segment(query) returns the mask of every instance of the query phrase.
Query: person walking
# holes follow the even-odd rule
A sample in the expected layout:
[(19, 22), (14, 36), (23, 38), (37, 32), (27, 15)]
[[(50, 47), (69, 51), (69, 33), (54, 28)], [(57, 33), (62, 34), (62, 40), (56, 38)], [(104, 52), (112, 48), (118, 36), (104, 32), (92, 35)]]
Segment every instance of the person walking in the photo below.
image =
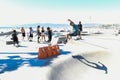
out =
[(37, 42), (40, 43), (40, 38), (41, 34), (40, 30), (40, 26), (38, 24), (37, 29), (37, 34), (38, 38), (37, 36)]
[(23, 26), (21, 29), (21, 31), (23, 39), (24, 41), (25, 35), (25, 30)]
[(41, 30), (41, 35), (43, 43), (45, 40), (46, 42), (45, 37), (45, 31), (43, 26)]

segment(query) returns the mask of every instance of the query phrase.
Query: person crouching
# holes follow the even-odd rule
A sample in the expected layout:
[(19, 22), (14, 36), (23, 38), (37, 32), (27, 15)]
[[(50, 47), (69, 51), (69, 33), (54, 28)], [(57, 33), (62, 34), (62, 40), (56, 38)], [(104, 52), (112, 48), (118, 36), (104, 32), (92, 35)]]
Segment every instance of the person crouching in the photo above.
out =
[(19, 43), (16, 30), (13, 30), (12, 37), (14, 43), (14, 47), (16, 43), (18, 47), (18, 43)]

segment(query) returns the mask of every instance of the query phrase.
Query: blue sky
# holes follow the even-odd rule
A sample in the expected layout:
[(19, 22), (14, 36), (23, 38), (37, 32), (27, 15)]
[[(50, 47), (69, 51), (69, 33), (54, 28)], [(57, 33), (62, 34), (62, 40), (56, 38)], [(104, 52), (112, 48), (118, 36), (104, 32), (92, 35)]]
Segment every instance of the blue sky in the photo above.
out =
[(0, 25), (19, 24), (32, 23), (36, 23), (40, 22), (45, 23), (67, 23), (67, 19), (69, 18), (77, 22), (77, 21), (81, 20), (84, 23), (91, 23), (89, 22), (96, 23), (119, 23), (120, 21), (120, 9), (120, 4), (119, 6), (120, 0), (0, 0), (0, 13), (1, 11), (0, 20)]
[(118, 8), (120, 5), (119, 6), (120, 0), (5, 0), (5, 1), (14, 5), (22, 6), (27, 7), (40, 8), (38, 9), (43, 8), (44, 8), (56, 10), (58, 9), (62, 10), (75, 9), (75, 10), (82, 9), (82, 10), (87, 9), (92, 9), (96, 10), (101, 9), (99, 10), (110, 9), (108, 10), (112, 9), (116, 9), (114, 8), (120, 9)]

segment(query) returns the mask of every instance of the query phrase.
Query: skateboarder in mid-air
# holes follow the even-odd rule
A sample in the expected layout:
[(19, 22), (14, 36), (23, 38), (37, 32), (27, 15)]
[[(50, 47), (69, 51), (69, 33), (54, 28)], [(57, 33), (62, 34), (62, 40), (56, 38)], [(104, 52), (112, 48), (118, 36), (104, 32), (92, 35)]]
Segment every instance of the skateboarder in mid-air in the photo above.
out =
[(72, 20), (68, 19), (69, 23), (70, 21), (70, 27), (71, 25), (73, 29), (72, 33), (67, 34), (67, 39), (71, 38), (70, 37), (79, 35), (80, 32), (79, 29), (78, 25), (73, 22)]

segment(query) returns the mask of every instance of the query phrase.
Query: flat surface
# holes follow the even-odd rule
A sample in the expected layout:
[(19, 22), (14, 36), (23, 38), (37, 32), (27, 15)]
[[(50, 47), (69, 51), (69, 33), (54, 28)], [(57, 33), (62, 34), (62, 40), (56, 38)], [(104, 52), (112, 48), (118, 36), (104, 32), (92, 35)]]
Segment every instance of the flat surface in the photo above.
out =
[[(67, 44), (59, 44), (60, 50), (61, 55), (54, 57), (53, 57), (46, 59), (40, 59), (40, 61), (37, 57), (38, 48), (43, 46), (47, 46), (47, 44), (38, 44), (34, 38), (34, 42), (30, 42), (26, 40), (20, 42), (21, 47), (15, 47), (12, 45), (5, 45), (5, 41), (2, 39), (5, 37), (0, 37), (1, 38), (0, 43), (1, 43), (0, 50), (0, 80), (18, 80), (16, 79), (23, 80), (70, 80), (118, 80), (120, 79), (118, 73), (119, 75), (120, 62), (119, 64), (120, 58), (119, 59), (120, 53), (120, 38), (119, 34), (118, 36), (113, 35), (113, 33), (109, 34), (105, 33), (105, 34), (92, 35), (88, 36), (82, 36), (83, 40), (79, 40), (75, 41), (74, 39), (69, 40)], [(57, 41), (57, 39), (53, 39), (52, 43), (55, 44)]]

